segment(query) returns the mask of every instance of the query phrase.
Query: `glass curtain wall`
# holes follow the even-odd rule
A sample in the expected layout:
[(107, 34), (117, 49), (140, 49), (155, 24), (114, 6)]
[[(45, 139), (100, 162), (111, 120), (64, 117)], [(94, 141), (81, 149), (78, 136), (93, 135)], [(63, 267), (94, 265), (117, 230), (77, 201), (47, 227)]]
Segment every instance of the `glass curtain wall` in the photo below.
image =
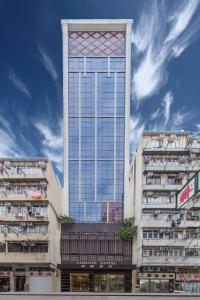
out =
[(123, 214), (124, 168), (124, 153), (125, 89), (125, 56), (124, 52), (125, 42), (124, 32), (101, 33), (81, 32), (70, 32), (69, 43), (68, 105), (69, 153), (69, 194), (70, 216), (74, 218), (77, 222), (118, 222), (122, 220)]

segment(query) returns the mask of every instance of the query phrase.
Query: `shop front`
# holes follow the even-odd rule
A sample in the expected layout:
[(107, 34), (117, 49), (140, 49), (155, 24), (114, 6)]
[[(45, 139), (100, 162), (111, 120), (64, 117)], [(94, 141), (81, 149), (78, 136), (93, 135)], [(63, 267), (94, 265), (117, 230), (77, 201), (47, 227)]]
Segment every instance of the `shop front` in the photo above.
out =
[(174, 280), (175, 276), (174, 273), (139, 273), (138, 276), (139, 276), (140, 288), (140, 292), (146, 293), (144, 292), (151, 293), (169, 293), (174, 291)]
[(176, 281), (178, 288), (179, 289), (186, 292), (193, 293), (200, 293), (200, 274), (176, 274)]
[(10, 277), (12, 274), (12, 272), (0, 272), (0, 292), (10, 292), (11, 290), (11, 285), (10, 287), (11, 282), (10, 281)]
[(114, 292), (118, 293), (123, 292), (131, 292), (132, 288), (131, 275), (132, 274), (131, 270), (114, 270), (110, 271), (106, 270), (72, 270), (74, 271), (63, 270), (61, 278), (61, 292), (89, 292), (110, 293)]

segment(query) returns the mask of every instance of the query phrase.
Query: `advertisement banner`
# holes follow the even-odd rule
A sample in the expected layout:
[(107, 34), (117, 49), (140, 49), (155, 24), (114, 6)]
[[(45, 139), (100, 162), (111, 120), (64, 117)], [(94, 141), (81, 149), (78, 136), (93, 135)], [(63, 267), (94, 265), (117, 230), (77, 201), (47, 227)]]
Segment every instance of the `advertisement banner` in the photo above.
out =
[(176, 199), (176, 208), (179, 209), (185, 205), (194, 195), (196, 191), (195, 186), (196, 180), (196, 176), (194, 176), (183, 188), (180, 192), (178, 192)]

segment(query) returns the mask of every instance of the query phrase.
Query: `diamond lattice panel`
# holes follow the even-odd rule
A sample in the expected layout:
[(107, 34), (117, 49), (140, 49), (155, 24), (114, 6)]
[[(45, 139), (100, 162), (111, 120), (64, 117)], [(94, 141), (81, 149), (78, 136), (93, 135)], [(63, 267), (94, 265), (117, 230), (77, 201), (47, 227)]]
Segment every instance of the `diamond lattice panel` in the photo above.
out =
[(69, 56), (90, 56), (94, 57), (103, 56), (109, 56), (113, 57), (120, 56), (125, 56), (125, 37), (124, 32), (69, 32)]

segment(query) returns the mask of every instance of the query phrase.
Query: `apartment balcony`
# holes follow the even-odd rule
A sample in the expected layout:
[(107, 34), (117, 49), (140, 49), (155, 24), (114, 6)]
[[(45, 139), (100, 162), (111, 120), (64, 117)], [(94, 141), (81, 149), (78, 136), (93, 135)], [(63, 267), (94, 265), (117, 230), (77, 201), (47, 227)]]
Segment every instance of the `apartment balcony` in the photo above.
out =
[(3, 252), (0, 252), (0, 259), (1, 263), (10, 263), (8, 264), (17, 263), (35, 263), (49, 263), (51, 262), (49, 253), (36, 253), (12, 252), (7, 253)]
[(147, 147), (143, 148), (143, 154), (149, 155), (154, 154), (165, 154), (169, 155), (178, 154), (185, 155), (183, 154), (187, 155), (189, 152), (189, 148), (187, 147), (180, 148), (164, 147), (160, 148), (158, 147), (159, 148), (151, 147)]
[(10, 233), (0, 233), (0, 241), (19, 241), (28, 241), (26, 240), (33, 241), (47, 241), (49, 238), (49, 233), (28, 233), (24, 234), (18, 233), (20, 234)]
[(181, 227), (184, 228), (192, 227), (196, 228), (200, 227), (200, 221), (192, 220), (186, 220), (188, 221), (183, 221), (179, 224), (181, 225), (177, 225), (177, 228)]
[(162, 173), (171, 172), (178, 172), (176, 173), (184, 172), (193, 171), (193, 168), (191, 166), (187, 165), (173, 165), (167, 164), (162, 166), (158, 165), (156, 166), (155, 164), (154, 166), (148, 165), (145, 166), (144, 170), (150, 172)]
[(39, 179), (43, 180), (46, 179), (46, 174), (38, 173), (29, 174), (21, 173), (22, 174), (14, 173), (5, 172), (3, 173), (4, 174), (0, 173), (0, 179), (3, 180), (8, 180), (13, 179), (11, 180), (20, 179)]
[(183, 239), (143, 239), (142, 242), (143, 246), (153, 246), (157, 247), (168, 246), (174, 246), (187, 247), (188, 244), (190, 244), (190, 247), (194, 247), (192, 246), (196, 245), (197, 241), (196, 239), (187, 239), (181, 238)]
[(12, 214), (6, 213), (4, 214), (0, 214), (0, 221), (16, 221), (21, 222), (19, 221), (25, 222), (30, 221), (28, 222), (41, 221), (48, 221), (48, 215), (34, 215), (30, 217), (30, 216), (23, 214)]
[(144, 257), (140, 258), (138, 264), (141, 266), (181, 266), (200, 266), (200, 260), (198, 256), (194, 257), (196, 256), (192, 257), (191, 256), (189, 257)]
[(142, 220), (141, 225), (141, 227), (146, 228), (162, 228), (162, 227), (166, 228), (171, 227), (172, 221), (158, 220)]
[(154, 204), (144, 204), (142, 205), (142, 209), (156, 210), (157, 209), (175, 209), (176, 205), (175, 202), (173, 203), (162, 203), (156, 204), (158, 203)]
[(14, 201), (28, 201), (26, 202), (34, 201), (32, 202), (37, 201), (48, 201), (47, 195), (43, 194), (42, 193), (41, 197), (32, 197), (31, 195), (23, 193), (16, 194), (8, 193), (6, 194), (0, 194), (0, 201), (9, 201), (7, 202)]
[(172, 185), (162, 184), (143, 184), (143, 191), (177, 191), (181, 190), (183, 186), (181, 185), (176, 184)]

